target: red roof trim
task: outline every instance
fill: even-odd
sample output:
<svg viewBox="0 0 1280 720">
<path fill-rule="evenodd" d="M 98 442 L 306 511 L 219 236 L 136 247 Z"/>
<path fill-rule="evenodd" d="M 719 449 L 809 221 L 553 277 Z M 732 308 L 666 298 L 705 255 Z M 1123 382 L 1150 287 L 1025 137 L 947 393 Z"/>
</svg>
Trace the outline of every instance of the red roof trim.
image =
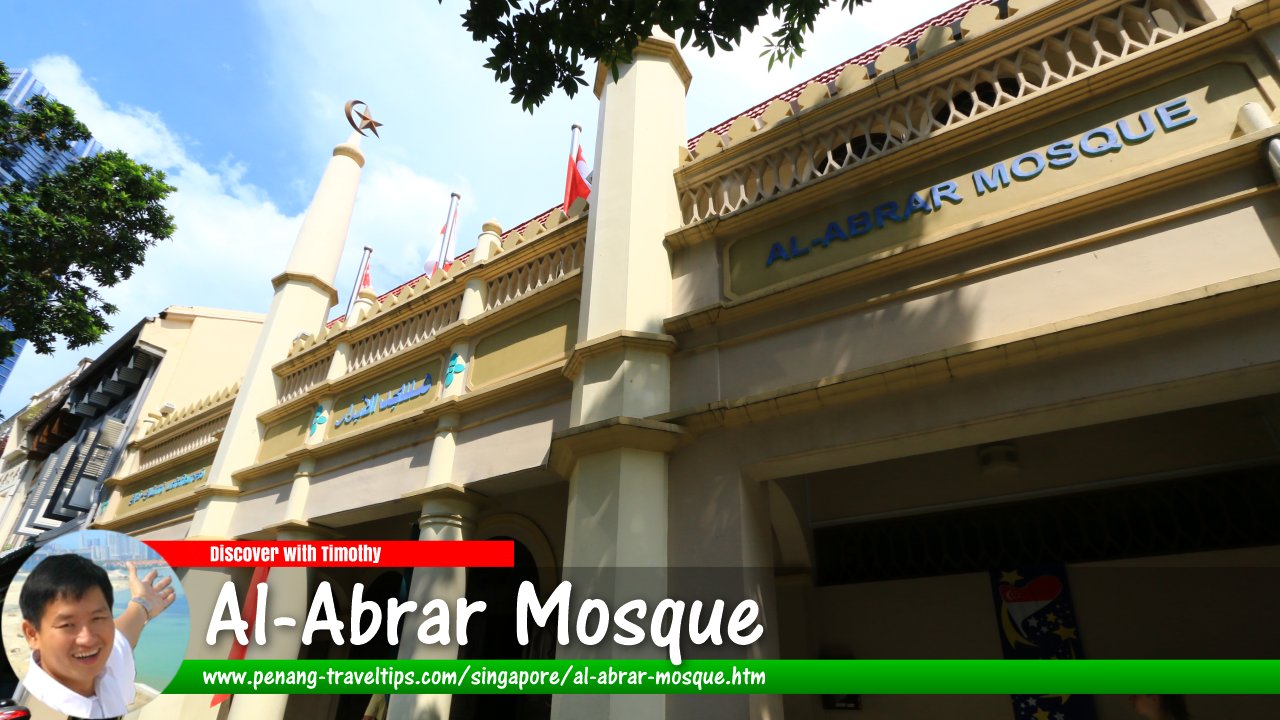
<svg viewBox="0 0 1280 720">
<path fill-rule="evenodd" d="M 930 27 L 940 25 L 950 25 L 961 20 L 973 6 L 984 4 L 996 4 L 997 0 L 967 0 L 959 5 L 929 20 L 859 54 L 811 78 L 728 119 L 689 139 L 688 145 L 691 149 L 700 138 L 708 132 L 723 134 L 736 119 L 742 116 L 759 117 L 771 103 L 778 99 L 794 102 L 805 88 L 813 82 L 832 83 L 845 68 L 852 64 L 868 65 L 874 62 L 883 50 L 890 46 L 906 46 L 916 41 Z"/>
</svg>

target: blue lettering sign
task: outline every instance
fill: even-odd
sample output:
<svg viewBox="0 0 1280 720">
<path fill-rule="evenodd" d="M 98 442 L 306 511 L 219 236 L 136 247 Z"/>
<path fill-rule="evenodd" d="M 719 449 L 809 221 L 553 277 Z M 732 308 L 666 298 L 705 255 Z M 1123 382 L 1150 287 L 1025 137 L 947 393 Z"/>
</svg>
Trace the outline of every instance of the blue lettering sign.
<svg viewBox="0 0 1280 720">
<path fill-rule="evenodd" d="M 1071 141 L 1059 141 L 1048 146 L 1046 154 L 1048 159 L 1048 166 L 1054 169 L 1060 169 L 1068 167 L 1075 163 L 1079 156 L 1079 152 L 1076 150 L 1075 143 Z"/>
<path fill-rule="evenodd" d="M 1083 136 L 1079 143 L 1080 152 L 1087 157 L 1095 157 L 1114 152 L 1119 152 L 1123 147 L 1116 132 L 1108 127 L 1101 127 L 1090 131 Z"/>
<path fill-rule="evenodd" d="M 1042 173 L 1046 167 L 1046 158 L 1037 152 L 1028 152 L 1014 159 L 1010 164 L 1010 172 L 1016 180 L 1025 181 L 1033 179 Z"/>
<path fill-rule="evenodd" d="M 980 196 L 997 190 L 1001 187 L 1007 187 L 1010 183 L 1010 176 L 1007 165 L 1001 163 L 992 167 L 989 175 L 980 170 L 974 171 L 971 175 L 976 193 Z"/>
<path fill-rule="evenodd" d="M 182 475 L 165 483 L 157 484 L 132 494 L 128 502 L 130 506 L 136 503 L 159 495 L 163 493 L 204 479 L 206 472 L 205 468 L 195 472 Z"/>
<path fill-rule="evenodd" d="M 1071 167 L 1081 157 L 1091 158 L 1119 152 L 1126 146 L 1140 144 L 1154 136 L 1157 125 L 1166 133 L 1194 124 L 1199 118 L 1193 114 L 1187 98 L 1183 97 L 1159 105 L 1150 110 L 1138 113 L 1136 124 L 1127 118 L 1117 120 L 1113 126 L 1096 127 L 1075 138 L 1057 141 L 1043 149 L 1031 150 L 1009 160 L 971 172 L 970 177 L 976 195 L 981 197 L 1010 186 L 1014 181 L 1025 182 L 1037 178 L 1047 170 Z M 789 261 L 808 254 L 812 247 L 828 248 L 836 240 L 851 240 L 883 228 L 889 223 L 907 223 L 914 215 L 938 212 L 946 203 L 956 205 L 963 201 L 956 181 L 947 181 L 929 188 L 926 200 L 922 193 L 911 193 L 901 205 L 896 201 L 886 201 L 847 216 L 844 226 L 835 221 L 828 223 L 825 234 L 802 246 L 793 235 L 787 243 L 775 242 L 770 245 L 765 263 L 766 269 L 778 262 Z"/>
<path fill-rule="evenodd" d="M 962 200 L 958 193 L 958 185 L 953 181 L 948 181 L 934 186 L 930 191 L 931 206 L 934 211 L 941 209 L 942 205 L 941 201 L 945 199 L 952 204 L 959 204 Z"/>
<path fill-rule="evenodd" d="M 1198 116 L 1192 115 L 1186 98 L 1181 98 L 1156 107 L 1155 110 L 1161 126 L 1165 133 L 1192 124 L 1198 120 Z"/>
<path fill-rule="evenodd" d="M 1132 145 L 1140 143 L 1152 137 L 1155 131 L 1155 125 L 1152 121 L 1150 113 L 1145 111 L 1139 114 L 1139 118 L 1142 128 L 1141 132 L 1137 133 L 1133 132 L 1127 119 L 1121 119 L 1117 124 L 1117 128 L 1123 141 L 1127 144 Z"/>
<path fill-rule="evenodd" d="M 847 217 L 848 237 L 853 238 L 863 235 L 872 230 L 870 214 L 865 211 Z"/>
</svg>

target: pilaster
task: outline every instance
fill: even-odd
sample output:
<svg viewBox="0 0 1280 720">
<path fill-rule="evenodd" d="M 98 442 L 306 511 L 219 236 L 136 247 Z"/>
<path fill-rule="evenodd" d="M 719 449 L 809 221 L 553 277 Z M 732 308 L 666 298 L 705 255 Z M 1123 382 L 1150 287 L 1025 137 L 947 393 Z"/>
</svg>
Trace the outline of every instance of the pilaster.
<svg viewBox="0 0 1280 720">
<path fill-rule="evenodd" d="M 472 539 L 475 531 L 477 516 L 484 500 L 456 485 L 448 484 L 410 495 L 422 501 L 419 540 L 427 541 Z M 408 598 L 421 608 L 437 598 L 448 604 L 451 615 L 456 611 L 458 601 L 466 595 L 466 569 L 450 567 L 418 567 L 413 570 Z M 421 718 L 449 718 L 452 699 L 451 695 L 391 695 L 386 720 L 417 720 Z M 451 645 L 428 645 L 417 642 L 416 638 L 401 638 L 399 659 L 458 659 L 457 638 Z"/>
<path fill-rule="evenodd" d="M 250 642 L 245 655 L 246 660 L 285 659 L 298 659 L 302 646 L 302 619 L 306 618 L 312 593 L 313 569 L 305 567 L 272 567 L 267 577 L 267 618 L 292 617 L 299 621 L 292 627 L 273 626 L 265 633 L 266 643 L 261 646 Z M 259 720 L 263 718 L 284 718 L 290 696 L 286 694 L 241 694 L 233 697 L 227 720 Z M 275 528 L 276 539 L 287 541 L 311 541 L 327 539 L 327 533 L 307 528 L 304 523 L 287 522 Z"/>
<path fill-rule="evenodd" d="M 670 410 L 670 354 L 676 342 L 661 331 L 671 308 L 671 267 L 663 240 L 681 221 L 674 176 L 685 131 L 684 99 L 690 77 L 673 40 L 660 34 L 641 43 L 631 64 L 598 74 L 597 93 L 601 97 L 591 210 L 588 221 L 579 334 L 565 373 L 574 381 L 569 429 L 553 439 L 552 466 L 569 479 L 564 563 L 565 577 L 574 584 L 575 596 L 600 598 L 612 604 L 637 599 L 657 600 L 666 595 L 668 555 L 668 453 L 682 434 L 680 428 L 644 419 Z M 606 696 L 558 695 L 553 697 L 552 718 L 665 718 L 667 702 L 663 696 Z M 638 648 L 603 645 L 561 649 L 575 657 L 639 657 Z"/>
</svg>

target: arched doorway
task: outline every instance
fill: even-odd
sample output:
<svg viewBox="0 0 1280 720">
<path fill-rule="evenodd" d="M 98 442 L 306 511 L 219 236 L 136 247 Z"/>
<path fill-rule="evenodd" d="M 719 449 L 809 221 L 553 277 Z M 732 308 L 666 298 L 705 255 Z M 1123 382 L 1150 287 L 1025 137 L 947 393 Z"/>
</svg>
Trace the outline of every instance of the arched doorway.
<svg viewBox="0 0 1280 720">
<path fill-rule="evenodd" d="M 486 610 L 475 617 L 468 629 L 469 637 L 468 645 L 460 649 L 459 658 L 468 660 L 501 659 L 554 659 L 555 647 L 550 636 L 532 629 L 530 646 L 521 646 L 515 638 L 516 600 L 520 584 L 528 580 L 540 595 L 539 570 L 533 555 L 523 543 L 510 537 L 499 536 L 491 539 L 513 540 L 515 549 L 514 568 L 472 568 L 467 571 L 467 596 L 469 600 L 487 602 Z M 449 720 L 487 720 L 494 717 L 509 720 L 545 720 L 550 717 L 551 695 L 510 694 L 506 695 L 454 695 Z"/>
</svg>

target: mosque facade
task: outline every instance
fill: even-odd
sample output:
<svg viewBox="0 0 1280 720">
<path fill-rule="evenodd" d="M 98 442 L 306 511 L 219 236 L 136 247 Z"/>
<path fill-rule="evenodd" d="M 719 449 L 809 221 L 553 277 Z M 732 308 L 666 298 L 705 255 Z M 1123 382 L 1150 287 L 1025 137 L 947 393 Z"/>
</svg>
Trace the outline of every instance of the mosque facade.
<svg viewBox="0 0 1280 720">
<path fill-rule="evenodd" d="M 136 430 L 96 525 L 149 539 L 514 539 L 516 570 L 500 577 L 445 568 L 273 569 L 273 598 L 302 606 L 318 582 L 416 598 L 489 598 L 493 622 L 470 647 L 305 645 L 283 632 L 248 657 L 623 657 L 621 648 L 559 648 L 546 636 L 520 647 L 506 632 L 500 605 L 520 579 L 547 593 L 566 578 L 586 597 L 693 596 L 706 591 L 762 604 L 766 635 L 748 648 L 713 648 L 723 658 L 1266 658 L 1280 639 L 1267 599 L 1277 590 L 1280 425 L 1279 4 L 1271 0 L 1013 0 L 968 3 L 688 141 L 683 109 L 691 78 L 674 42 L 649 38 L 622 72 L 597 76 L 600 110 L 592 197 L 510 229 L 488 222 L 470 255 L 381 296 L 364 292 L 345 319 L 325 322 L 365 152 L 357 135 L 335 148 L 237 389 Z M 402 695 L 392 697 L 388 718 L 965 718 L 1133 718 L 1126 698 L 1039 696 L 535 696 L 500 698 Z M 207 697 L 166 696 L 147 712 L 236 719 L 357 717 L 368 697 L 242 695 L 211 709 Z M 224 580 L 248 583 L 248 570 L 189 569 L 183 577 L 194 615 L 208 612 Z M 1265 717 L 1267 698 L 1191 698 L 1192 713 L 1206 717 Z M 226 657 L 229 647 L 192 642 L 190 657 Z"/>
</svg>

